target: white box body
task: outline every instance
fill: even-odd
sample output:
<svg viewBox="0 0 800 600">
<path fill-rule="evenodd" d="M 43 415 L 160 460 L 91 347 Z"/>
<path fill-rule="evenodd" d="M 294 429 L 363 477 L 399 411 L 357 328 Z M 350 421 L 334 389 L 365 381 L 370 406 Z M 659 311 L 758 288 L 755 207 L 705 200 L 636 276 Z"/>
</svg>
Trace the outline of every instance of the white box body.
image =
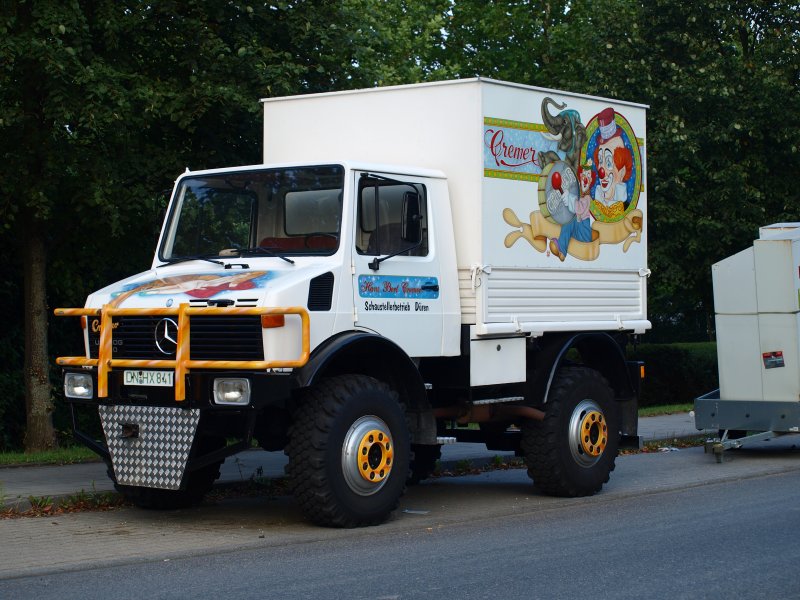
<svg viewBox="0 0 800 600">
<path fill-rule="evenodd" d="M 447 178 L 455 243 L 462 324 L 475 325 L 478 336 L 593 330 L 647 330 L 650 326 L 646 314 L 647 243 L 646 140 L 645 106 L 483 79 L 474 79 L 264 100 L 264 163 L 286 163 L 352 160 L 397 166 L 393 172 L 402 173 L 404 165 L 440 170 Z M 553 173 L 561 168 L 565 179 L 558 191 L 579 194 L 581 185 L 565 171 L 565 165 L 595 177 L 584 196 L 586 218 L 571 225 L 557 221 L 546 203 L 554 185 Z M 593 153 L 617 144 L 630 156 L 630 164 L 616 169 L 630 178 L 617 184 L 612 201 L 605 197 Z M 586 141 L 579 151 L 562 151 L 544 123 L 544 111 L 585 129 Z M 551 249 L 555 240 L 566 246 L 563 262 Z M 544 166 L 539 158 L 550 150 L 559 160 Z"/>
</svg>

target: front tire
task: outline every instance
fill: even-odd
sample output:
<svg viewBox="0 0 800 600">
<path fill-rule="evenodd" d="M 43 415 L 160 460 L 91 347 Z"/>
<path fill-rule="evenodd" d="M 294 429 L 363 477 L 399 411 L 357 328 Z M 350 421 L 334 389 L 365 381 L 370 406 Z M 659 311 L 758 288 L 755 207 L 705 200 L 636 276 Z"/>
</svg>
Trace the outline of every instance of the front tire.
<svg viewBox="0 0 800 600">
<path fill-rule="evenodd" d="M 344 375 L 323 381 L 307 391 L 294 415 L 286 450 L 289 460 L 286 470 L 292 492 L 308 518 L 317 524 L 335 527 L 353 527 L 379 524 L 385 520 L 396 507 L 404 491 L 409 469 L 410 441 L 404 412 L 395 393 L 385 384 L 371 377 L 360 375 Z"/>
<path fill-rule="evenodd" d="M 561 368 L 556 374 L 548 397 L 545 420 L 525 422 L 522 431 L 522 448 L 529 474 L 537 488 L 548 495 L 571 497 L 594 495 L 607 482 L 614 468 L 619 444 L 619 410 L 609 384 L 596 370 L 582 367 Z"/>
</svg>

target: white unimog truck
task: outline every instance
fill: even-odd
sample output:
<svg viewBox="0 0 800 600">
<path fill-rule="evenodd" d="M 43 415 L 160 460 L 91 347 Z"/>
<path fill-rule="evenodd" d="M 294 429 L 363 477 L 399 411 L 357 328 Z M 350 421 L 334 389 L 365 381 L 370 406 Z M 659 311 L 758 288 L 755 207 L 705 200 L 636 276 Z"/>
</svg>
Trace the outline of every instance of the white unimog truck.
<svg viewBox="0 0 800 600">
<path fill-rule="evenodd" d="M 383 522 L 395 507 L 407 484 L 430 475 L 444 442 L 484 442 L 489 449 L 513 449 L 523 456 L 536 486 L 544 493 L 567 496 L 594 495 L 608 479 L 621 444 L 638 444 L 636 413 L 641 367 L 625 360 L 625 340 L 650 328 L 646 313 L 646 253 L 645 106 L 483 79 L 456 81 L 264 100 L 264 165 L 188 172 L 178 177 L 150 270 L 90 294 L 84 309 L 58 309 L 55 314 L 82 317 L 86 356 L 61 358 L 66 396 L 75 411 L 98 411 L 105 440 L 96 440 L 76 427 L 76 436 L 104 457 L 118 489 L 140 507 L 181 507 L 198 501 L 211 486 L 224 458 L 253 445 L 287 452 L 289 486 L 310 520 L 328 526 L 357 526 Z"/>
</svg>

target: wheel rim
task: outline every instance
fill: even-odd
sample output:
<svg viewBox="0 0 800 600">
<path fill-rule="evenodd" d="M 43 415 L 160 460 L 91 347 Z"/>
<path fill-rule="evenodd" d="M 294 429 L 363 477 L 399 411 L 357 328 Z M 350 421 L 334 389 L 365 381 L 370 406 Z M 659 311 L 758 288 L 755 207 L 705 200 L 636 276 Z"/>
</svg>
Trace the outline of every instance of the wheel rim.
<svg viewBox="0 0 800 600">
<path fill-rule="evenodd" d="M 352 491 L 364 497 L 375 493 L 381 489 L 387 481 L 393 466 L 394 458 L 394 445 L 389 428 L 383 420 L 376 416 L 370 415 L 362 417 L 355 421 L 346 434 L 342 449 L 342 468 L 345 480 Z"/>
<path fill-rule="evenodd" d="M 572 456 L 579 465 L 587 467 L 592 466 L 600 460 L 606 448 L 608 441 L 608 430 L 606 418 L 601 408 L 594 401 L 586 399 L 579 403 L 574 410 L 571 417 L 569 427 L 569 443 Z"/>
</svg>

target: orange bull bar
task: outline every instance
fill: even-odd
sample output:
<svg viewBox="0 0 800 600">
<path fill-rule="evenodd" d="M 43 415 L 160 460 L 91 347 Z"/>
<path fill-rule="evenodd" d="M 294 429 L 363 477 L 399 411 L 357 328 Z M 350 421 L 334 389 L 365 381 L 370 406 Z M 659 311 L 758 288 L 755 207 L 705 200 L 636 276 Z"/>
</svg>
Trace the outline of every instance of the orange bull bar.
<svg viewBox="0 0 800 600">
<path fill-rule="evenodd" d="M 97 366 L 98 398 L 108 397 L 108 373 L 115 367 L 146 368 L 167 368 L 175 370 L 175 401 L 185 401 L 185 377 L 191 368 L 218 369 L 241 369 L 254 370 L 301 367 L 307 363 L 310 353 L 310 320 L 307 310 L 302 307 L 250 308 L 190 307 L 187 303 L 175 308 L 116 308 L 106 305 L 101 309 L 84 309 L 58 308 L 53 311 L 56 316 L 100 316 L 100 340 L 97 360 L 84 357 L 58 357 L 55 362 L 61 366 Z M 296 360 L 240 361 L 190 360 L 190 316 L 195 315 L 241 315 L 246 316 L 269 315 L 293 315 L 300 316 L 302 325 L 302 352 Z M 113 359 L 113 335 L 112 318 L 116 316 L 177 316 L 178 320 L 178 333 L 175 360 L 151 360 Z"/>
</svg>

